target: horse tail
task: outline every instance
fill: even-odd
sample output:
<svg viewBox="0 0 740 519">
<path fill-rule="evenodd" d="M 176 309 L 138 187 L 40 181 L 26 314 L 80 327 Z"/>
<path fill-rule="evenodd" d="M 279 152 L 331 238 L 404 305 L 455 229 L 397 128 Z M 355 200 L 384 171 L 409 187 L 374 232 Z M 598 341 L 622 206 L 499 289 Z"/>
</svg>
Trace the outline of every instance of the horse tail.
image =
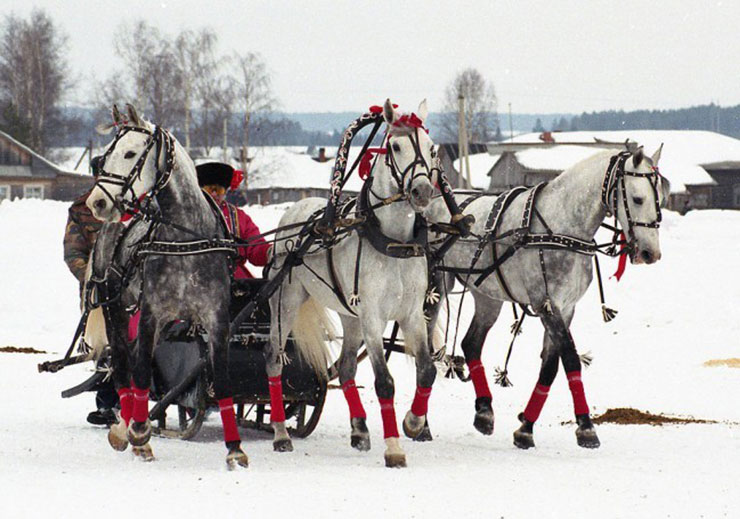
<svg viewBox="0 0 740 519">
<path fill-rule="evenodd" d="M 91 349 L 88 359 L 98 359 L 107 345 L 109 344 L 105 320 L 102 307 L 99 306 L 90 310 L 88 314 L 83 340 Z M 83 294 L 87 294 L 87 285 L 92 275 L 92 253 L 86 269 L 85 280 L 83 287 Z M 83 295 L 82 307 L 85 308 L 87 303 Z M 92 288 L 94 293 L 97 288 Z"/>
<path fill-rule="evenodd" d="M 330 360 L 327 342 L 336 339 L 336 329 L 329 316 L 325 307 L 321 306 L 314 298 L 309 298 L 299 308 L 292 332 L 298 350 L 302 357 L 312 366 L 320 380 L 328 380 L 327 366 Z"/>
</svg>

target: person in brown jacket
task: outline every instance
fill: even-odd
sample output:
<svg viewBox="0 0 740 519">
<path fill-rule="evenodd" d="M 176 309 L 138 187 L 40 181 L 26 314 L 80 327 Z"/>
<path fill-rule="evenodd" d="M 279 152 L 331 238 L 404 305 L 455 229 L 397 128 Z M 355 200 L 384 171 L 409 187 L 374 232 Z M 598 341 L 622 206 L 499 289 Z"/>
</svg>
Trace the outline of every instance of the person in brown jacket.
<svg viewBox="0 0 740 519">
<path fill-rule="evenodd" d="M 88 261 L 99 232 L 102 226 L 102 222 L 94 218 L 86 203 L 92 189 L 90 189 L 75 200 L 69 209 L 63 242 L 64 260 L 71 272 L 80 283 L 80 297 L 82 293 Z M 96 396 L 97 409 L 88 414 L 87 421 L 92 424 L 99 425 L 110 425 L 116 421 L 113 409 L 118 403 L 118 397 L 111 382 L 107 381 L 99 386 Z M 97 178 L 100 157 L 94 157 L 90 162 L 93 175 Z"/>
</svg>

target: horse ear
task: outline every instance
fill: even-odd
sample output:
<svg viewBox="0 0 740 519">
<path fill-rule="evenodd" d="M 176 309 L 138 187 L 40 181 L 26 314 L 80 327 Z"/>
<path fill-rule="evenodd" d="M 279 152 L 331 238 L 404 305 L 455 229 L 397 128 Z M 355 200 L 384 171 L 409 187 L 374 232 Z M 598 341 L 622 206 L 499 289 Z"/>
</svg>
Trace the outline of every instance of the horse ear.
<svg viewBox="0 0 740 519">
<path fill-rule="evenodd" d="M 126 105 L 129 117 L 129 120 L 134 126 L 139 127 L 143 126 L 134 106 L 128 102 Z"/>
<path fill-rule="evenodd" d="M 117 126 L 122 124 L 125 123 L 124 119 L 118 108 L 116 104 L 113 104 L 112 109 L 112 117 L 115 125 Z"/>
<path fill-rule="evenodd" d="M 659 147 L 654 153 L 651 158 L 654 167 L 657 167 L 661 156 L 661 154 L 663 147 L 663 143 L 661 143 Z"/>
<path fill-rule="evenodd" d="M 643 147 L 641 146 L 640 146 L 633 155 L 632 160 L 633 158 L 633 165 L 636 169 L 642 161 L 644 157 Z"/>
<path fill-rule="evenodd" d="M 671 187 L 670 182 L 667 178 L 662 175 L 659 175 L 661 194 L 660 207 L 666 207 L 670 196 Z"/>
<path fill-rule="evenodd" d="M 393 106 L 390 100 L 391 99 L 387 99 L 384 105 L 383 110 L 384 118 L 387 124 L 391 125 L 398 119 L 398 115 Z"/>
<path fill-rule="evenodd" d="M 417 116 L 421 119 L 422 123 L 426 120 L 428 115 L 427 100 L 423 99 L 419 105 L 417 112 Z"/>
</svg>

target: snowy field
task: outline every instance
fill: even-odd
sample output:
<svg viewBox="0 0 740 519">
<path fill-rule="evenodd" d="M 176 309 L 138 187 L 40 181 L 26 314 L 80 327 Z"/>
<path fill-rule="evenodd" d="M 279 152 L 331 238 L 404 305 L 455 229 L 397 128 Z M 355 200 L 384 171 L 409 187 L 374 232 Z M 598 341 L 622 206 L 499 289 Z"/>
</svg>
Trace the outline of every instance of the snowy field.
<svg viewBox="0 0 740 519">
<path fill-rule="evenodd" d="M 718 424 L 661 426 L 598 425 L 602 448 L 591 452 L 577 447 L 572 423 L 572 403 L 563 374 L 557 379 L 535 430 L 536 449 L 521 452 L 512 445 L 512 433 L 537 377 L 542 328 L 535 320 L 526 320 L 510 364 L 511 389 L 492 385 L 496 421 L 494 436 L 484 437 L 473 429 L 473 385 L 438 377 L 430 403 L 430 421 L 435 440 L 421 445 L 402 439 L 410 467 L 397 471 L 384 468 L 381 422 L 369 363 L 361 363 L 357 379 L 367 412 L 374 449 L 362 454 L 349 447 L 348 412 L 341 391 L 330 391 L 319 427 L 307 440 L 294 439 L 294 453 L 273 453 L 270 435 L 243 431 L 243 445 L 250 458 L 250 469 L 227 472 L 218 418 L 213 414 L 194 441 L 152 439 L 156 462 L 146 464 L 108 447 L 105 429 L 87 425 L 84 417 L 93 407 L 92 393 L 63 401 L 60 392 L 88 377 L 87 366 L 74 366 L 54 375 L 37 373 L 37 363 L 62 357 L 79 318 L 77 284 L 62 261 L 62 240 L 67 204 L 50 201 L 26 200 L 0 203 L 0 346 L 32 347 L 50 353 L 43 355 L 0 353 L 0 381 L 3 417 L 0 423 L 0 517 L 132 517 L 296 517 L 487 518 L 508 517 L 740 517 L 740 369 L 703 366 L 706 360 L 740 357 L 740 212 L 716 211 L 691 212 L 684 217 L 666 211 L 661 231 L 663 259 L 653 266 L 628 267 L 622 282 L 606 281 L 607 304 L 620 310 L 615 322 L 602 323 L 595 283 L 580 303 L 572 331 L 580 352 L 591 351 L 595 362 L 583 375 L 587 397 L 595 415 L 615 406 L 714 420 Z M 506 309 L 488 339 L 483 360 L 490 376 L 504 361 L 512 312 Z M 414 391 L 413 363 L 396 355 L 390 361 L 397 389 L 396 406 L 400 418 L 409 407 Z M 264 231 L 276 225 L 281 208 L 247 208 Z M 617 265 L 607 259 L 601 263 L 607 278 Z"/>
</svg>

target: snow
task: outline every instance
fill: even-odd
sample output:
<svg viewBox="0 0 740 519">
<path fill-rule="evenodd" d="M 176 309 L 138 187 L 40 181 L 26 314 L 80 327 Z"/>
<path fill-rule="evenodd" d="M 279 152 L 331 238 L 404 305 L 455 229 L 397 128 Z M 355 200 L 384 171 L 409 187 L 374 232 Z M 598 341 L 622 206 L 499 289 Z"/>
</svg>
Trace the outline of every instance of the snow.
<svg viewBox="0 0 740 519">
<path fill-rule="evenodd" d="M 511 435 L 537 377 L 543 328 L 533 319 L 526 319 L 510 363 L 511 388 L 492 387 L 497 426 L 493 436 L 483 437 L 472 428 L 474 393 L 471 385 L 438 376 L 430 402 L 430 421 L 435 440 L 424 445 L 401 439 L 410 467 L 394 471 L 383 467 L 381 421 L 369 362 L 361 362 L 357 379 L 366 408 L 373 446 L 369 453 L 359 453 L 349 447 L 348 413 L 341 391 L 330 391 L 318 429 L 307 440 L 294 439 L 294 453 L 273 453 L 270 435 L 245 432 L 243 445 L 251 460 L 250 469 L 226 472 L 219 421 L 214 413 L 193 442 L 153 438 L 152 444 L 157 460 L 147 465 L 132 458 L 131 452 L 116 453 L 107 445 L 105 429 L 87 425 L 85 415 L 94 407 L 92 394 L 61 400 L 60 392 L 88 377 L 87 366 L 74 366 L 55 374 L 37 374 L 36 363 L 62 357 L 79 317 L 77 284 L 62 261 L 62 237 L 68 204 L 53 201 L 21 200 L 0 202 L 0 346 L 33 347 L 50 353 L 41 355 L 0 353 L 3 419 L 0 423 L 0 516 L 5 517 L 128 517 L 139 509 L 150 516 L 207 517 L 264 517 L 274 513 L 303 518 L 326 517 L 739 517 L 740 501 L 737 477 L 740 460 L 740 371 L 726 367 L 704 368 L 705 360 L 740 357 L 740 274 L 739 269 L 740 211 L 693 211 L 682 217 L 666 210 L 661 230 L 662 261 L 650 266 L 629 266 L 621 282 L 606 279 L 616 265 L 602 260 L 608 305 L 621 312 L 612 323 L 602 323 L 595 283 L 580 303 L 571 331 L 581 352 L 592 351 L 595 363 L 583 373 L 587 397 L 595 414 L 612 407 L 632 407 L 653 412 L 719 420 L 719 424 L 662 426 L 597 426 L 603 447 L 592 452 L 576 446 L 572 417 L 572 402 L 561 372 L 535 429 L 536 449 L 521 452 L 513 446 Z M 505 359 L 511 313 L 507 307 L 488 338 L 482 359 L 490 377 Z M 400 421 L 414 394 L 413 362 L 394 354 L 390 367 L 396 381 L 396 408 Z M 276 226 L 284 206 L 246 208 L 263 231 Z M 462 332 L 466 329 L 473 299 L 465 298 Z"/>
<path fill-rule="evenodd" d="M 491 169 L 499 159 L 501 155 L 491 155 L 487 153 L 478 153 L 469 155 L 470 175 L 473 188 L 487 190 L 490 185 L 490 178 L 488 175 Z M 454 166 L 457 171 L 461 171 L 460 159 L 454 160 Z"/>
<path fill-rule="evenodd" d="M 664 146 L 659 164 L 661 172 L 670 180 L 672 193 L 686 192 L 686 184 L 716 184 L 712 178 L 702 166 L 723 162 L 740 162 L 740 140 L 717 133 L 706 131 L 660 130 L 624 130 L 616 131 L 553 132 L 552 136 L 556 142 L 594 142 L 594 137 L 609 142 L 624 142 L 627 138 L 644 146 L 645 152 L 650 156 L 663 142 Z M 531 150 L 516 153 L 521 163 L 533 168 L 535 163 L 525 162 L 534 151 L 538 151 L 543 159 L 542 168 L 552 167 L 555 163 L 568 166 L 580 160 L 576 157 L 569 164 L 567 158 L 572 151 L 570 146 L 561 146 L 549 149 Z M 532 133 L 514 137 L 514 142 L 540 142 L 539 134 Z"/>
</svg>

